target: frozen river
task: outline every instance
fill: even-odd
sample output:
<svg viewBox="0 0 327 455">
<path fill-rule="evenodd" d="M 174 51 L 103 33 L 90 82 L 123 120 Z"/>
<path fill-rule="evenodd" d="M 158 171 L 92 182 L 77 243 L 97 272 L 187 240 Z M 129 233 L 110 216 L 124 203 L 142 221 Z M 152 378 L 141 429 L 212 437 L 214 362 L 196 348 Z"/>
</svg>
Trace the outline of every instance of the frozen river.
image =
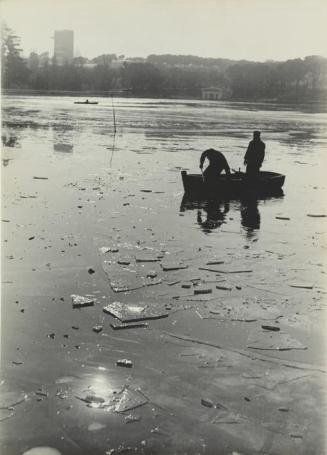
<svg viewBox="0 0 327 455">
<path fill-rule="evenodd" d="M 20 454 L 34 446 L 51 446 L 66 454 L 114 454 L 129 451 L 145 454 L 233 454 L 324 454 L 325 379 L 326 267 L 326 178 L 327 114 L 267 105 L 175 100 L 123 99 L 97 98 L 98 105 L 75 105 L 72 97 L 3 97 L 2 106 L 2 380 L 0 388 L 1 447 L 7 455 Z M 242 168 L 243 157 L 254 130 L 260 130 L 267 149 L 263 169 L 286 174 L 283 196 L 263 200 L 219 202 L 184 200 L 180 169 L 198 172 L 200 153 L 210 147 L 223 151 L 232 169 Z M 122 321 L 113 316 L 113 307 L 106 314 L 102 308 L 116 301 L 128 312 L 141 311 L 146 326 L 118 330 L 111 327 Z M 86 308 L 73 308 L 71 294 L 88 297 L 94 304 Z M 131 369 L 115 365 L 118 359 L 132 360 Z M 113 104 L 118 134 L 113 133 Z M 261 326 L 275 327 L 275 332 Z"/>
</svg>

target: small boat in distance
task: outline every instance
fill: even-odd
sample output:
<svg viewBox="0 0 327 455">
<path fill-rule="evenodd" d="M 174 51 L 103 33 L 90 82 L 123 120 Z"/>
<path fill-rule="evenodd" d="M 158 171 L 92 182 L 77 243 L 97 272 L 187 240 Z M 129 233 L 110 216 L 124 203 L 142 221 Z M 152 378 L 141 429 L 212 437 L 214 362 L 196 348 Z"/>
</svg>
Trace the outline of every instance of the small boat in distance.
<svg viewBox="0 0 327 455">
<path fill-rule="evenodd" d="M 285 175 L 273 172 L 265 171 L 261 171 L 259 175 L 259 180 L 254 184 L 252 184 L 246 180 L 244 172 L 235 172 L 230 175 L 230 179 L 226 178 L 226 174 L 220 174 L 214 182 L 206 183 L 202 174 L 188 174 L 184 169 L 181 173 L 185 194 L 203 194 L 215 196 L 219 196 L 238 197 L 247 191 L 255 192 L 261 195 L 269 195 L 280 194 L 285 180 Z"/>
<path fill-rule="evenodd" d="M 88 99 L 85 101 L 75 101 L 74 104 L 88 104 L 86 105 L 90 104 L 95 105 L 93 104 L 98 104 L 98 102 L 94 101 L 89 101 Z"/>
</svg>

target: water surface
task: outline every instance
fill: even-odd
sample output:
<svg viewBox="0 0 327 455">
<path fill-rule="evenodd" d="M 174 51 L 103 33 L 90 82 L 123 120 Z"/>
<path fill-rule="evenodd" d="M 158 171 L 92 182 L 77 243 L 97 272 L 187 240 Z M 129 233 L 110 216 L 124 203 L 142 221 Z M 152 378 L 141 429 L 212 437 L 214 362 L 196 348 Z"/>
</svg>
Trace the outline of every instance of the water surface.
<svg viewBox="0 0 327 455">
<path fill-rule="evenodd" d="M 28 397 L 5 422 L 2 445 L 8 454 L 39 446 L 55 447 L 62 453 L 83 453 L 84 448 L 101 454 L 124 443 L 136 447 L 143 454 L 162 446 L 178 453 L 211 453 L 218 430 L 222 453 L 252 449 L 279 454 L 271 435 L 279 435 L 284 453 L 298 453 L 300 439 L 304 448 L 322 447 L 322 403 L 318 385 L 324 380 L 315 371 L 325 363 L 325 312 L 326 218 L 306 215 L 326 215 L 326 163 L 327 115 L 253 104 L 141 99 L 113 99 L 118 131 L 114 136 L 112 99 L 98 97 L 99 105 L 74 105 L 75 97 L 3 97 L 2 204 L 2 247 L 3 393 L 26 393 Z M 211 146 L 224 152 L 232 169 L 242 168 L 243 157 L 253 130 L 261 130 L 267 153 L 263 169 L 286 174 L 283 196 L 263 200 L 197 201 L 184 199 L 180 169 L 198 172 L 200 152 Z M 140 409 L 141 420 L 129 425 L 134 429 L 126 436 L 126 423 L 114 414 L 88 408 L 74 397 L 90 386 L 103 397 L 127 385 L 137 391 L 138 386 L 158 407 L 155 413 L 148 404 Z M 109 316 L 102 312 L 102 306 L 117 300 L 127 303 L 143 302 L 170 313 L 167 318 L 150 322 L 148 329 L 112 330 Z M 278 338 L 289 350 L 248 348 L 264 323 L 278 325 L 286 338 Z M 117 295 L 110 286 L 110 278 L 120 277 L 132 284 L 149 273 L 154 271 L 162 283 Z M 225 425 L 199 399 L 220 397 L 235 415 L 242 415 L 241 422 Z M 201 270 L 209 260 L 221 260 L 229 271 L 248 270 L 252 272 L 224 274 Z M 78 310 L 71 308 L 71 293 L 95 298 L 95 306 Z M 201 301 L 190 298 L 197 280 L 213 291 Z M 189 266 L 185 269 L 164 273 L 160 264 L 165 258 Z M 286 431 L 277 407 L 284 404 L 292 396 Z M 161 256 L 157 263 L 136 262 L 137 255 L 145 252 Z M 132 370 L 116 367 L 115 363 L 120 357 L 134 360 Z M 253 407 L 244 408 L 244 393 L 259 396 Z M 311 373 L 291 376 L 290 365 L 304 367 Z M 308 434 L 306 417 L 315 423 L 315 432 Z M 276 395 L 262 391 L 276 381 Z M 43 437 L 37 435 L 34 425 L 44 425 Z M 105 246 L 119 251 L 103 254 L 98 250 Z M 97 335 L 91 328 L 101 323 L 103 331 Z M 39 388 L 46 389 L 48 395 L 34 395 Z M 88 433 L 95 421 L 101 430 Z M 115 429 L 109 438 L 104 428 L 110 426 Z M 241 352 L 248 353 L 253 360 L 246 360 Z M 127 257 L 129 265 L 117 263 Z M 26 415 L 32 411 L 33 419 L 27 420 Z M 249 385 L 244 378 L 254 378 Z"/>
</svg>

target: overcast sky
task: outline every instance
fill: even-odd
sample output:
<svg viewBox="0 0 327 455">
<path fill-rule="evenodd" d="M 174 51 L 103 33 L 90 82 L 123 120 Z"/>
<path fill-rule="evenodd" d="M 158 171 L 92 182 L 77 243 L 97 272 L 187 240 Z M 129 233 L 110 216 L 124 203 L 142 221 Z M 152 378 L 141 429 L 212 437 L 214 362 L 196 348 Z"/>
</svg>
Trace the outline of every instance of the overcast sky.
<svg viewBox="0 0 327 455">
<path fill-rule="evenodd" d="M 22 46 L 26 55 L 32 51 L 41 52 L 48 51 L 53 55 L 53 30 L 70 29 L 75 31 L 75 54 L 91 58 L 104 53 L 112 53 L 144 57 L 153 53 L 189 54 L 207 57 L 218 57 L 262 61 L 270 59 L 283 60 L 310 55 L 327 55 L 327 0 L 0 0 L 2 20 L 22 38 Z"/>
</svg>

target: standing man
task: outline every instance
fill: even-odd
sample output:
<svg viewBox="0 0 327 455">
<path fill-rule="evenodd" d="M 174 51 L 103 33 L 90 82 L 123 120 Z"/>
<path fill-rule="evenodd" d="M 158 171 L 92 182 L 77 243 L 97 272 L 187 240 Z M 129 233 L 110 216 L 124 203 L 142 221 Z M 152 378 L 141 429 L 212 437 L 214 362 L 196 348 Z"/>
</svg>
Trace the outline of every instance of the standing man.
<svg viewBox="0 0 327 455">
<path fill-rule="evenodd" d="M 265 156 L 265 143 L 261 141 L 260 135 L 260 131 L 254 131 L 253 136 L 253 140 L 249 144 L 246 152 L 244 158 L 244 165 L 246 165 L 246 175 L 248 179 L 255 180 L 259 177 L 259 171 Z"/>
<path fill-rule="evenodd" d="M 230 177 L 230 168 L 226 159 L 224 155 L 220 152 L 214 149 L 206 149 L 202 154 L 200 160 L 200 168 L 202 172 L 205 159 L 209 160 L 209 165 L 203 173 L 206 183 L 214 183 L 220 173 L 224 170 L 228 178 Z"/>
</svg>

